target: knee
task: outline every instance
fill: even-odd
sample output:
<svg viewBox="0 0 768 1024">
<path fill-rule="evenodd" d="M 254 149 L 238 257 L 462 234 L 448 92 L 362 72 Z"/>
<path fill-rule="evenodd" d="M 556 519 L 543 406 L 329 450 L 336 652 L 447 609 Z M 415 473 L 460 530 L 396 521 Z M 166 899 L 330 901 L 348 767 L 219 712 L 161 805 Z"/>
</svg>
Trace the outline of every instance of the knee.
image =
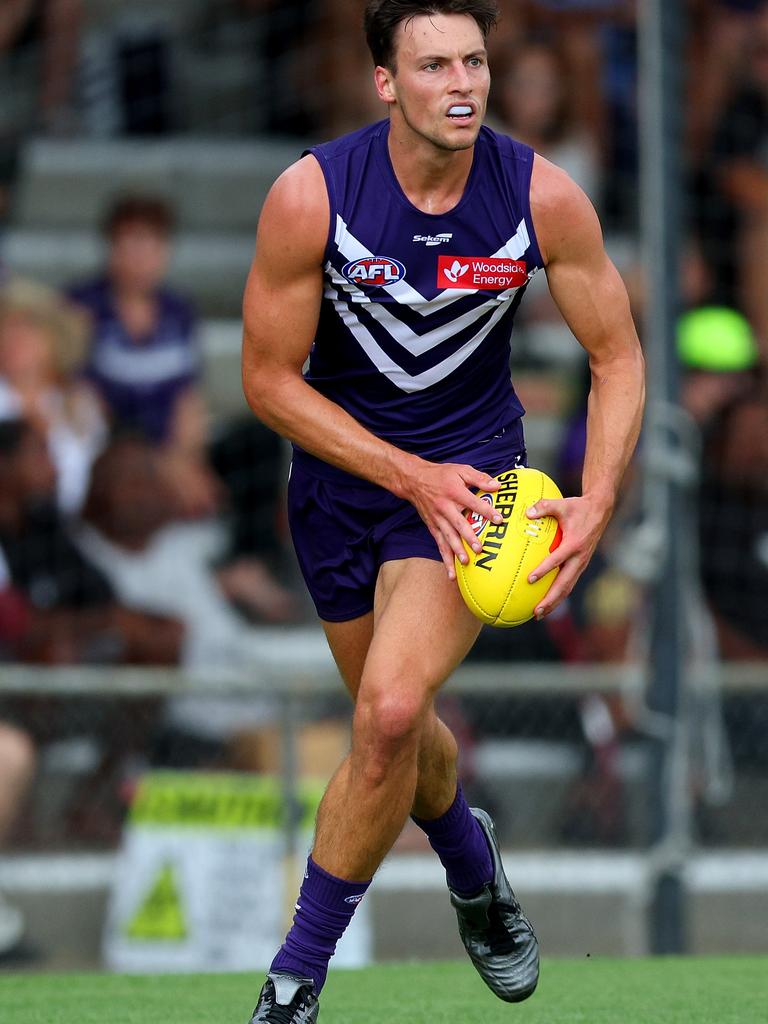
<svg viewBox="0 0 768 1024">
<path fill-rule="evenodd" d="M 385 757 L 396 757 L 402 752 L 417 748 L 426 710 L 425 703 L 419 694 L 396 688 L 364 691 L 362 687 L 355 714 L 355 736 L 364 750 Z"/>
<path fill-rule="evenodd" d="M 411 760 L 415 771 L 417 763 L 419 738 L 423 716 L 422 708 L 410 698 L 398 699 L 394 694 L 372 699 L 358 700 L 353 726 L 352 768 L 370 787 L 377 788 L 400 776 L 399 769 Z"/>
</svg>

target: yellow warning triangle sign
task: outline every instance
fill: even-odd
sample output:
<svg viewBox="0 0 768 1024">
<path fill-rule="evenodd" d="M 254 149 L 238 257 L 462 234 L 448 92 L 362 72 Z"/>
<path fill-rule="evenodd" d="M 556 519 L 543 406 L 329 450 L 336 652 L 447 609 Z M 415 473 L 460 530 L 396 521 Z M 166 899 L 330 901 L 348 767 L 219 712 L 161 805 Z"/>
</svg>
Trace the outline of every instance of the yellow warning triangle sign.
<svg viewBox="0 0 768 1024">
<path fill-rule="evenodd" d="M 169 861 L 163 865 L 133 917 L 125 927 L 125 933 L 128 938 L 144 941 L 181 941 L 187 937 L 187 927 L 174 864 Z"/>
</svg>

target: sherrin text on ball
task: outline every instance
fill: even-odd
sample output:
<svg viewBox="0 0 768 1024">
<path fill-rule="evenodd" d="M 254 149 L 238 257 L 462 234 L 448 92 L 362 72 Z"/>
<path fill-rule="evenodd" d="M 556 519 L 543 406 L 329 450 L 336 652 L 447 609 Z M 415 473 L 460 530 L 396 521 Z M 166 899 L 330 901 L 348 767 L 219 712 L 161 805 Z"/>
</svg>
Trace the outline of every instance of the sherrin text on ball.
<svg viewBox="0 0 768 1024">
<path fill-rule="evenodd" d="M 527 510 L 542 498 L 563 498 L 559 488 L 547 475 L 533 468 L 514 468 L 496 477 L 499 483 L 499 491 L 480 493 L 481 500 L 488 503 L 503 519 L 498 525 L 474 513 L 468 513 L 467 517 L 483 546 L 479 554 L 463 543 L 470 560 L 465 566 L 457 557 L 455 562 L 458 585 L 463 598 L 469 609 L 485 623 L 500 627 L 510 627 L 522 624 L 532 618 L 537 607 L 548 591 L 558 572 L 556 568 L 532 584 L 528 582 L 529 574 L 560 544 L 562 533 L 557 520 L 552 516 L 535 519 L 527 518 Z"/>
</svg>

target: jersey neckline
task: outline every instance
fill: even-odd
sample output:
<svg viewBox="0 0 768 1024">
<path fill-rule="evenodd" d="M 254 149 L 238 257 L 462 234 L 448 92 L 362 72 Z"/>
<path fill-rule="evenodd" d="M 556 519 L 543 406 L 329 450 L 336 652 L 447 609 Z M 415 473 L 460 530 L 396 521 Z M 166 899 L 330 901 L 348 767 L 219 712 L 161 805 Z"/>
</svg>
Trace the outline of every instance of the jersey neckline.
<svg viewBox="0 0 768 1024">
<path fill-rule="evenodd" d="M 381 126 L 376 136 L 376 155 L 385 179 L 397 198 L 410 212 L 429 219 L 435 220 L 456 215 L 470 199 L 476 183 L 479 161 L 478 145 L 483 130 L 482 126 L 474 146 L 472 165 L 462 194 L 458 202 L 450 209 L 441 213 L 432 213 L 421 210 L 406 195 L 401 185 L 394 169 L 388 147 L 390 124 L 388 119 L 381 122 Z"/>
</svg>

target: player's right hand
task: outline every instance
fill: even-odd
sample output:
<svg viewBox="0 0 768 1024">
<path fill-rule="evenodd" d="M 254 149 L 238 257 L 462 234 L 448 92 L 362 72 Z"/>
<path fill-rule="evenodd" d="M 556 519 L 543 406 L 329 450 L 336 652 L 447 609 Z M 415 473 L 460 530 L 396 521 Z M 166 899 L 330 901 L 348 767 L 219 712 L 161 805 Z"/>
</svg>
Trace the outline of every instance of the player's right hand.
<svg viewBox="0 0 768 1024">
<path fill-rule="evenodd" d="M 475 512 L 484 518 L 500 524 L 501 517 L 490 504 L 481 500 L 473 491 L 497 491 L 500 484 L 494 478 L 467 465 L 453 464 L 437 464 L 421 460 L 417 473 L 410 479 L 404 495 L 416 508 L 436 542 L 450 579 L 456 578 L 454 558 L 458 557 L 464 565 L 470 560 L 461 538 L 476 552 L 482 551 L 482 545 L 466 517 L 466 511 Z"/>
</svg>

